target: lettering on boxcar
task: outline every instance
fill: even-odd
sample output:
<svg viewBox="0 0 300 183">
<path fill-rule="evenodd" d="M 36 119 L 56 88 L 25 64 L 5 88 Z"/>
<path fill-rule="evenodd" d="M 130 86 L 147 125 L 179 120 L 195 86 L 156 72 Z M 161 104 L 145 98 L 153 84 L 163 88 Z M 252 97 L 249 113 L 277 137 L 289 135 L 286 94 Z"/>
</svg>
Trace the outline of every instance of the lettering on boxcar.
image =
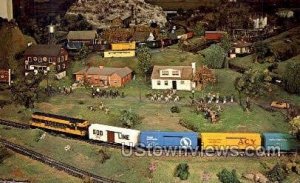
<svg viewBox="0 0 300 183">
<path fill-rule="evenodd" d="M 123 134 L 120 132 L 118 132 L 118 138 L 121 139 L 129 140 L 129 135 Z"/>
</svg>

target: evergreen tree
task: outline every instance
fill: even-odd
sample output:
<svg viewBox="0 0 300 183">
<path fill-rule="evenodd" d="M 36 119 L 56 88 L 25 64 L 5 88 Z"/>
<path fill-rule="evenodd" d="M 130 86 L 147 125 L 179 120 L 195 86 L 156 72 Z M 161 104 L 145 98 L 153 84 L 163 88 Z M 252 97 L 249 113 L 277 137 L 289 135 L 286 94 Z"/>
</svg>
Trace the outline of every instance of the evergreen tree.
<svg viewBox="0 0 300 183">
<path fill-rule="evenodd" d="M 137 52 L 138 64 L 138 68 L 141 74 L 144 75 L 145 80 L 147 80 L 147 77 L 150 76 L 152 71 L 153 65 L 151 61 L 151 56 L 149 47 L 143 46 L 139 48 L 138 48 Z"/>
<path fill-rule="evenodd" d="M 277 163 L 267 174 L 270 181 L 273 182 L 281 182 L 285 179 L 287 175 L 281 164 Z"/>
<path fill-rule="evenodd" d="M 284 86 L 285 90 L 291 93 L 300 95 L 300 63 L 288 63 L 286 66 L 285 71 L 283 77 L 284 82 Z"/>
<path fill-rule="evenodd" d="M 199 22 L 197 22 L 195 27 L 194 30 L 195 34 L 198 36 L 203 36 L 205 32 L 205 27 L 204 29 L 203 23 Z"/>
</svg>

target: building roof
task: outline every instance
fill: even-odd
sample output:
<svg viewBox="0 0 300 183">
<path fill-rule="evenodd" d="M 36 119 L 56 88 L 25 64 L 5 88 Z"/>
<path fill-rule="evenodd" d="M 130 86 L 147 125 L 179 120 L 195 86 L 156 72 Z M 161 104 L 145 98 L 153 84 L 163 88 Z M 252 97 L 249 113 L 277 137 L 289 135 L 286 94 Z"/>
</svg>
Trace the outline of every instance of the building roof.
<svg viewBox="0 0 300 183">
<path fill-rule="evenodd" d="M 121 68 L 103 67 L 104 68 L 98 67 L 87 67 L 83 69 L 73 74 L 76 74 L 74 75 L 80 74 L 84 75 L 85 74 L 90 75 L 94 75 L 109 76 L 113 74 L 116 74 L 120 76 L 121 77 L 123 77 L 131 73 L 132 73 L 132 71 L 131 69 L 127 67 Z"/>
<path fill-rule="evenodd" d="M 239 41 L 235 42 L 231 45 L 236 48 L 241 48 L 248 47 L 252 46 L 252 43 L 247 42 L 243 41 Z"/>
<path fill-rule="evenodd" d="M 69 31 L 68 36 L 67 34 L 67 39 L 70 40 L 91 40 L 96 38 L 97 36 L 97 31 L 95 30 L 87 30 L 85 31 Z"/>
<path fill-rule="evenodd" d="M 146 41 L 149 37 L 150 32 L 134 32 L 133 36 L 130 38 L 130 41 L 138 41 L 136 42 L 141 41 Z"/>
<path fill-rule="evenodd" d="M 187 80 L 191 80 L 193 77 L 193 71 L 192 66 L 156 66 L 158 65 L 154 66 L 151 77 L 151 79 L 170 79 L 177 80 L 175 79 Z M 160 70 L 166 70 L 164 69 L 169 69 L 180 70 L 181 72 L 181 77 L 160 77 Z"/>
<path fill-rule="evenodd" d="M 24 54 L 25 55 L 42 56 L 58 56 L 60 52 L 62 47 L 59 45 L 45 45 L 39 44 L 37 45 L 33 45 L 27 48 Z"/>
</svg>

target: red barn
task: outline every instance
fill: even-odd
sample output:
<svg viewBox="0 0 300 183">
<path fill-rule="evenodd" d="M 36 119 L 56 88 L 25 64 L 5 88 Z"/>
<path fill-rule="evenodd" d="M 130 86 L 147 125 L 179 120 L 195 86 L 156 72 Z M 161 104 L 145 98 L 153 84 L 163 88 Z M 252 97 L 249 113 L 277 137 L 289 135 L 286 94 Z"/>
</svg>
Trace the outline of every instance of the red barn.
<svg viewBox="0 0 300 183">
<path fill-rule="evenodd" d="M 222 37 L 227 33 L 223 31 L 205 31 L 205 39 L 208 41 L 220 41 Z"/>
</svg>

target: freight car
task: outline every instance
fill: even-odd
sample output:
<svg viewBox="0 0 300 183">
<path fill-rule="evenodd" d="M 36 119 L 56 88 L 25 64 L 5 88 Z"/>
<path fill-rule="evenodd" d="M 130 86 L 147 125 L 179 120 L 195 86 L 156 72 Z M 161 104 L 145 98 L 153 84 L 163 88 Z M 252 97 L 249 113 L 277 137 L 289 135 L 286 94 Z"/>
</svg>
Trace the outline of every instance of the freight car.
<svg viewBox="0 0 300 183">
<path fill-rule="evenodd" d="M 261 149 L 261 137 L 259 133 L 200 133 L 201 141 L 201 149 L 204 150 L 223 150 L 227 149 L 246 150 L 251 150 L 249 149 L 255 150 L 259 150 L 260 147 Z"/>
<path fill-rule="evenodd" d="M 182 148 L 196 149 L 198 145 L 198 133 L 192 132 L 171 132 L 151 131 L 142 131 L 140 135 L 140 146 L 144 148 L 150 148 L 148 149 L 155 148 L 159 148 L 157 147 L 164 148 L 173 148 L 177 149 Z"/>
<path fill-rule="evenodd" d="M 122 144 L 133 147 L 137 145 L 140 133 L 140 131 L 139 130 L 135 130 L 117 127 L 99 124 L 91 124 L 89 128 L 89 139 L 99 141 L 111 143 Z"/>
<path fill-rule="evenodd" d="M 299 148 L 300 150 L 300 145 L 296 138 L 296 137 L 293 136 L 289 134 L 281 133 L 264 133 L 262 134 L 263 146 L 267 152 L 279 152 L 277 151 L 284 152 L 296 152 Z"/>
<path fill-rule="evenodd" d="M 50 130 L 76 136 L 84 137 L 87 135 L 88 131 L 89 122 L 85 120 L 81 119 L 73 118 L 51 114 L 38 112 L 34 112 L 36 113 L 33 113 L 30 121 L 30 126 L 48 130 Z"/>
</svg>

